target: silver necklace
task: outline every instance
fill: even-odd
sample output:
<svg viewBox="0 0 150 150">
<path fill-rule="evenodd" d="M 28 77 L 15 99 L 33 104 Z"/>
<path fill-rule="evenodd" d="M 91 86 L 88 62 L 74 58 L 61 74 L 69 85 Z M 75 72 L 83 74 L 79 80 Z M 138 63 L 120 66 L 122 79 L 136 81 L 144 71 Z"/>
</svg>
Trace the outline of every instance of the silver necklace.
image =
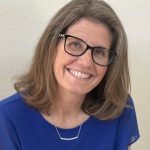
<svg viewBox="0 0 150 150">
<path fill-rule="evenodd" d="M 82 127 L 82 122 L 79 127 L 79 129 L 77 135 L 74 137 L 69 137 L 71 138 L 66 137 L 62 137 L 59 131 L 59 130 L 55 125 L 54 123 L 54 126 L 55 127 L 58 137 L 60 138 L 58 139 L 65 140 L 69 140 L 67 141 L 71 140 L 74 140 L 79 138 Z M 51 118 L 52 120 L 52 116 L 50 114 Z"/>
<path fill-rule="evenodd" d="M 54 125 L 57 133 L 60 139 L 63 140 L 74 140 L 79 138 L 80 133 L 82 126 L 82 124 L 81 124 L 78 131 L 77 135 L 75 137 L 65 138 L 67 137 L 62 137 L 57 127 Z"/>
</svg>

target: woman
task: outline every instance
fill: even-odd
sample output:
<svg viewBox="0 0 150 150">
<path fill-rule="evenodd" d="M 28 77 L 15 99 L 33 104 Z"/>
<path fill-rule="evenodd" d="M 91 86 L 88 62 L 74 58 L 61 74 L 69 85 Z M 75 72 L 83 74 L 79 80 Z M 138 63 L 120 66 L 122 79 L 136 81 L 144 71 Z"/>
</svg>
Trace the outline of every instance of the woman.
<svg viewBox="0 0 150 150">
<path fill-rule="evenodd" d="M 61 9 L 53 18 L 45 30 L 37 46 L 31 67 L 27 73 L 19 78 L 15 84 L 16 94 L 0 102 L 0 148 L 3 150 L 88 150 L 125 150 L 130 149 L 130 145 L 138 139 L 139 135 L 135 111 L 132 99 L 129 94 L 129 88 L 130 82 L 129 78 L 127 54 L 127 41 L 125 32 L 116 14 L 108 4 L 101 0 L 72 0 Z"/>
</svg>

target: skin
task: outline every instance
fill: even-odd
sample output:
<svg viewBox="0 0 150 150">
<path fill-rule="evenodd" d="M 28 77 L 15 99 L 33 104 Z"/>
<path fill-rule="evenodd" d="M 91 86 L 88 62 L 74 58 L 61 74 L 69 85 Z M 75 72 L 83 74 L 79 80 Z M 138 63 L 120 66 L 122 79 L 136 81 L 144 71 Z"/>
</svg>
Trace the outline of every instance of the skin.
<svg viewBox="0 0 150 150">
<path fill-rule="evenodd" d="M 54 74 L 58 83 L 58 94 L 54 103 L 51 109 L 51 113 L 53 117 L 53 119 L 48 118 L 50 122 L 60 127 L 67 128 L 69 128 L 74 127 L 80 124 L 88 118 L 89 116 L 82 111 L 80 107 L 83 101 L 84 101 L 85 95 L 99 84 L 103 78 L 107 70 L 107 67 L 103 67 L 98 65 L 93 62 L 91 55 L 91 51 L 89 50 L 81 56 L 78 57 L 72 56 L 68 54 L 64 51 L 64 43 L 65 39 L 63 37 L 58 44 L 56 48 L 57 53 L 54 64 Z M 69 27 L 66 34 L 72 35 L 77 37 L 83 40 L 89 45 L 94 47 L 95 46 L 101 46 L 109 49 L 111 45 L 111 33 L 109 29 L 103 24 L 102 23 L 87 19 L 88 18 L 81 18 L 78 22 Z M 68 69 L 72 69 L 78 71 L 82 73 L 90 74 L 91 78 L 85 79 L 78 78 L 72 75 L 68 70 Z"/>
<path fill-rule="evenodd" d="M 56 58 L 54 64 L 54 74 L 58 83 L 58 94 L 54 103 L 51 109 L 51 117 L 47 116 L 43 114 L 44 118 L 49 122 L 54 125 L 61 128 L 72 128 L 80 124 L 90 117 L 82 111 L 80 107 L 83 101 L 84 101 L 85 95 L 99 84 L 103 78 L 107 70 L 107 67 L 103 67 L 98 65 L 93 62 L 91 55 L 91 51 L 89 50 L 81 56 L 77 57 L 67 54 L 64 50 L 64 38 L 61 38 L 56 49 L 57 53 Z M 111 40 L 112 36 L 110 31 L 107 26 L 99 22 L 94 21 L 86 18 L 81 18 L 78 22 L 69 27 L 66 34 L 70 35 L 75 36 L 83 40 L 89 45 L 94 47 L 101 46 L 109 49 L 111 45 Z M 90 78 L 86 79 L 74 77 L 69 71 L 67 71 L 71 69 L 78 71 L 82 73 L 90 74 Z"/>
<path fill-rule="evenodd" d="M 71 56 L 67 54 L 64 50 L 64 40 L 63 38 L 58 45 L 57 50 L 57 54 L 54 67 L 54 73 L 57 81 L 59 85 L 59 92 L 68 92 L 75 96 L 77 99 L 81 98 L 82 100 L 85 95 L 86 94 L 99 84 L 105 74 L 107 67 L 102 67 L 94 63 L 91 56 L 91 51 L 88 50 L 85 54 L 79 57 Z M 108 48 L 110 48 L 111 40 L 110 33 L 106 26 L 102 24 L 90 21 L 90 20 L 85 19 L 81 19 L 79 22 L 74 25 L 73 25 L 68 29 L 67 34 L 72 35 L 78 37 L 82 39 L 88 44 L 92 46 L 102 46 Z M 93 76 L 88 80 L 86 80 L 74 78 L 74 76 L 70 75 L 66 69 L 67 68 L 72 69 L 85 73 L 91 74 Z"/>
</svg>

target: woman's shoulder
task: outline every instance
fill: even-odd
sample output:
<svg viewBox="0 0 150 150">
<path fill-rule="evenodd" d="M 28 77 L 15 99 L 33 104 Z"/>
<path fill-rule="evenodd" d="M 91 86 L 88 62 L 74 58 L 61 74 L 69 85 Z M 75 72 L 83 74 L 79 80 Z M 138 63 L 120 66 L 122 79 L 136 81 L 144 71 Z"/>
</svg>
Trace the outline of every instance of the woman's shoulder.
<svg viewBox="0 0 150 150">
<path fill-rule="evenodd" d="M 126 102 L 128 106 L 134 107 L 134 102 L 133 98 L 129 95 L 127 99 L 127 102 Z"/>
<path fill-rule="evenodd" d="M 15 111 L 17 107 L 23 105 L 24 101 L 23 103 L 23 99 L 22 96 L 18 93 L 16 93 L 12 95 L 6 98 L 5 98 L 0 101 L 0 109 L 6 109 L 4 110 L 9 109 L 9 110 L 13 109 L 13 111 Z"/>
<path fill-rule="evenodd" d="M 136 113 L 134 102 L 133 98 L 129 95 L 126 101 L 126 105 L 121 115 L 119 116 L 121 117 L 128 114 L 129 115 L 132 113 Z"/>
<path fill-rule="evenodd" d="M 0 101 L 0 106 L 3 107 L 8 106 L 6 105 L 11 105 L 15 103 L 16 105 L 16 102 L 21 101 L 22 98 L 20 94 L 18 93 L 16 93 L 12 95 L 1 100 Z"/>
<path fill-rule="evenodd" d="M 140 136 L 139 132 L 137 119 L 136 114 L 136 110 L 134 105 L 134 101 L 130 95 L 127 100 L 127 104 L 123 112 L 119 117 L 117 128 L 117 146 L 118 146 L 122 147 L 123 143 L 129 145 L 135 142 Z"/>
<path fill-rule="evenodd" d="M 12 119 L 15 120 L 19 119 L 20 118 L 26 114 L 27 113 L 28 113 L 31 108 L 28 106 L 27 105 L 24 100 L 22 96 L 20 95 L 22 94 L 16 93 L 6 98 L 1 100 L 0 103 L 0 115 L 2 115 L 6 118 L 8 118 L 12 120 Z"/>
</svg>

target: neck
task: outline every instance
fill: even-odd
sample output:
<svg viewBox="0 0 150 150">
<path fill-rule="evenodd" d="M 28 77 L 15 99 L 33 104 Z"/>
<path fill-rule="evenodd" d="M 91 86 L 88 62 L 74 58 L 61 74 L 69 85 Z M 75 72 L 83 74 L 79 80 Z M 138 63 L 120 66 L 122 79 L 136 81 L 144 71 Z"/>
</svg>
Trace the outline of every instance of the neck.
<svg viewBox="0 0 150 150">
<path fill-rule="evenodd" d="M 50 118 L 50 122 L 55 125 L 59 127 L 67 128 L 71 128 L 76 126 L 80 124 L 86 120 L 89 116 L 82 111 L 81 106 L 84 100 L 85 96 L 77 95 L 69 93 L 66 93 L 60 94 L 60 91 L 59 94 L 55 100 L 55 101 L 51 107 L 50 112 L 51 117 Z"/>
<path fill-rule="evenodd" d="M 80 113 L 81 115 L 82 109 L 81 111 L 81 106 L 84 100 L 85 96 L 77 96 L 69 94 L 68 94 L 64 93 L 66 94 L 62 94 L 66 96 L 65 97 L 61 95 L 59 95 L 56 99 L 54 104 L 53 105 L 51 109 L 51 113 L 54 115 L 56 115 L 62 118 L 64 118 L 77 117 Z"/>
<path fill-rule="evenodd" d="M 58 90 L 58 93 L 60 94 L 57 95 L 55 100 L 50 109 L 49 115 L 43 115 L 45 119 L 49 121 L 51 123 L 58 127 L 66 128 L 70 128 L 75 127 L 80 124 L 82 123 L 89 118 L 89 115 L 82 111 L 81 106 L 85 98 L 85 95 L 78 95 L 74 93 L 68 92 L 62 90 Z"/>
</svg>

